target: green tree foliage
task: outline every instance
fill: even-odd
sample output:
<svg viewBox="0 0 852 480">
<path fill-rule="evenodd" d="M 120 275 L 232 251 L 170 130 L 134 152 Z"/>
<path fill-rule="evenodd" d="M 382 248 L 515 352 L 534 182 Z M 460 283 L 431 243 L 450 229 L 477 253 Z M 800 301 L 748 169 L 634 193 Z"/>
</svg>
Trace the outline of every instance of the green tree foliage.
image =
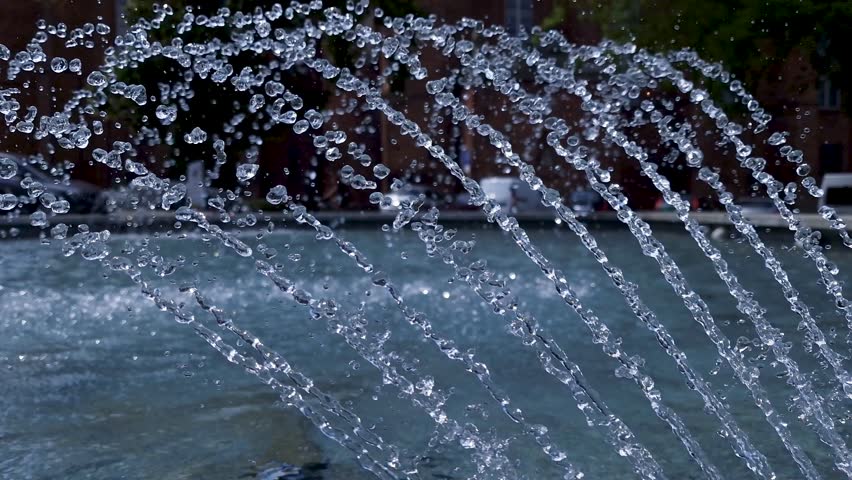
<svg viewBox="0 0 852 480">
<path fill-rule="evenodd" d="M 640 46 L 659 51 L 687 47 L 695 50 L 706 59 L 718 61 L 752 87 L 763 81 L 777 81 L 779 66 L 792 55 L 801 56 L 815 68 L 818 74 L 827 76 L 841 91 L 846 110 L 852 112 L 852 58 L 846 49 L 847 39 L 852 21 L 852 3 L 848 0 L 610 0 L 596 9 L 597 17 L 606 36 L 621 40 L 634 40 Z"/>
<path fill-rule="evenodd" d="M 553 3 L 552 11 L 544 17 L 541 23 L 541 27 L 546 30 L 551 30 L 560 27 L 568 13 L 567 8 L 567 3 L 563 0 L 558 0 Z"/>
</svg>

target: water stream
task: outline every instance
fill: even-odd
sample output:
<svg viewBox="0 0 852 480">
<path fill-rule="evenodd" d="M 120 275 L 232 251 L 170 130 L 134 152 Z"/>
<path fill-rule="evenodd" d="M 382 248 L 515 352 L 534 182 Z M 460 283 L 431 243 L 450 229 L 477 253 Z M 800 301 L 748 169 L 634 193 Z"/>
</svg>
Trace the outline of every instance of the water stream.
<svg viewBox="0 0 852 480">
<path fill-rule="evenodd" d="M 67 184 L 75 166 L 48 164 L 42 156 L 0 158 L 0 179 L 19 181 L 24 195 L 0 194 L 0 209 L 41 231 L 40 241 L 9 241 L 0 247 L 0 300 L 7 315 L 2 326 L 13 347 L 0 351 L 14 379 L 39 378 L 41 362 L 63 370 L 80 359 L 69 342 L 105 366 L 90 377 L 71 367 L 66 381 L 116 388 L 108 364 L 123 363 L 167 392 L 179 387 L 161 377 L 162 358 L 149 352 L 128 362 L 125 348 L 183 351 L 185 374 L 224 358 L 256 381 L 235 380 L 252 400 L 227 395 L 228 408 L 255 408 L 257 379 L 279 403 L 296 410 L 322 435 L 319 445 L 334 442 L 372 478 L 622 478 L 831 478 L 852 477 L 852 456 L 846 443 L 852 381 L 847 368 L 852 308 L 843 290 L 852 244 L 840 214 L 825 206 L 818 212 L 832 225 L 827 240 L 799 219 L 799 195 L 822 196 L 801 152 L 768 127 L 771 117 L 725 69 L 686 51 L 657 54 L 608 40 L 596 45 L 574 45 L 557 32 L 535 29 L 515 36 L 475 18 L 449 24 L 434 16 L 393 18 L 362 0 L 333 9 L 316 0 L 241 13 L 223 9 L 209 16 L 162 6 L 115 38 L 98 68 L 85 71 L 72 51 L 112 32 L 105 23 L 75 30 L 42 22 L 26 51 L 11 52 L 0 44 L 0 69 L 12 81 L 24 73 L 84 76 L 88 85 L 54 111 L 40 111 L 16 88 L 0 89 L 0 107 L 8 135 L 23 135 L 56 149 L 81 150 L 131 188 L 133 211 L 167 212 L 174 221 L 168 230 L 123 236 L 67 221 L 71 203 L 25 172 L 34 167 Z M 318 218 L 307 199 L 277 184 L 249 203 L 253 184 L 268 174 L 259 162 L 264 133 L 283 126 L 311 141 L 317 161 L 337 171 L 340 190 L 368 191 L 370 203 L 394 212 L 394 218 L 368 229 L 347 229 Z M 396 138 L 410 138 L 441 179 L 462 189 L 488 226 L 457 228 L 444 220 L 452 206 L 430 203 L 424 195 L 394 203 L 392 193 L 418 181 L 372 157 L 360 139 L 374 121 L 386 122 Z M 443 119 L 489 142 L 495 159 L 533 191 L 558 223 L 545 229 L 524 226 L 468 173 L 442 125 Z M 751 224 L 714 159 L 721 153 L 702 150 L 698 134 L 708 128 L 789 226 L 790 233 L 760 231 Z M 636 165 L 675 213 L 683 232 L 655 232 L 633 207 L 605 161 L 610 156 Z M 591 228 L 532 158 L 535 147 L 549 152 L 561 168 L 572 170 L 616 215 L 622 229 Z M 695 170 L 725 210 L 736 234 L 717 240 L 696 219 L 694 210 L 661 171 L 667 160 Z M 219 188 L 204 205 L 193 204 L 189 179 L 169 177 L 166 159 L 147 161 L 141 152 L 176 144 L 207 149 L 205 188 L 232 174 L 234 188 Z M 215 132 L 196 127 L 163 135 L 160 130 L 186 115 L 199 81 L 234 94 L 234 117 Z M 420 125 L 386 91 L 397 74 L 425 84 L 430 122 Z M 534 131 L 541 144 L 519 145 L 511 130 L 471 107 L 466 95 L 486 91 L 501 98 L 514 126 Z M 53 379 L 9 398 L 4 430 L 15 433 L 27 427 L 15 417 L 29 394 L 64 404 L 62 380 Z M 131 103 L 154 111 L 139 124 L 116 122 L 128 138 L 103 147 L 108 110 Z M 312 71 L 334 90 L 343 108 L 316 109 L 292 81 Z M 746 139 L 774 146 L 802 181 L 785 185 L 773 177 Z M 147 64 L 165 61 L 179 74 L 152 91 L 127 81 Z M 174 318 L 167 337 L 132 348 L 121 342 L 150 328 L 143 319 Z M 21 472 L 62 468 L 62 459 L 19 456 L 0 465 Z M 110 452 L 97 467 L 105 475 L 123 475 L 121 453 Z M 331 40 L 355 52 L 346 67 L 324 52 Z M 437 74 L 424 67 L 423 56 L 438 52 L 452 68 Z M 188 422 L 168 437 L 191 436 L 191 429 L 226 421 L 216 417 Z M 746 114 L 713 100 L 712 88 L 727 88 Z M 47 56 L 42 46 L 56 37 L 64 41 L 66 56 Z M 100 293 L 100 300 L 65 286 L 74 280 Z M 176 405 L 150 394 L 151 410 L 176 409 Z M 12 436 L 14 449 L 38 451 L 28 439 Z M 86 410 L 98 421 L 118 405 Z M 145 384 L 141 379 L 120 394 L 135 397 Z M 692 117 L 678 119 L 676 101 L 691 108 Z M 290 176 L 316 179 L 317 171 L 287 171 Z M 580 106 L 571 116 L 561 115 L 567 101 Z M 189 347 L 193 332 L 208 348 Z M 200 390 L 221 388 L 206 377 Z M 194 393 L 205 406 L 217 399 Z M 67 308 L 81 318 L 61 318 Z"/>
</svg>

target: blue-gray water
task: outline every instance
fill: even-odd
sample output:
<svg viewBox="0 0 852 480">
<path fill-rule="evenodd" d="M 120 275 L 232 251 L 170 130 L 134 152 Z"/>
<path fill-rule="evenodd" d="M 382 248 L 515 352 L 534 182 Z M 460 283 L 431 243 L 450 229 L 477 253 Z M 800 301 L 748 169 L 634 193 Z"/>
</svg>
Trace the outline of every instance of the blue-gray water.
<svg viewBox="0 0 852 480">
<path fill-rule="evenodd" d="M 328 462 L 323 478 L 367 479 L 343 448 L 320 436 L 295 410 L 283 408 L 270 389 L 226 361 L 186 327 L 151 305 L 126 278 L 77 257 L 63 258 L 59 244 L 40 246 L 37 241 L 0 242 L 0 479 L 150 479 L 179 478 L 234 479 L 255 472 L 254 466 L 277 460 L 298 464 Z M 192 280 L 213 301 L 352 409 L 390 442 L 431 458 L 422 465 L 423 478 L 465 478 L 467 453 L 451 446 L 426 447 L 434 426 L 426 414 L 400 399 L 370 366 L 255 271 L 253 262 L 238 257 L 217 242 L 192 236 L 152 239 L 145 248 L 142 236 L 114 237 L 113 253 L 129 246 L 147 249 L 168 259 L 186 258 L 176 273 L 155 281 L 171 297 L 193 302 L 177 288 Z M 491 313 L 465 285 L 450 281 L 451 270 L 439 260 L 425 257 L 423 245 L 414 235 L 343 229 L 340 236 L 353 242 L 401 287 L 407 301 L 428 315 L 438 333 L 472 349 L 531 422 L 547 425 L 554 440 L 590 478 L 630 478 L 630 469 L 585 422 L 565 387 L 544 373 L 532 351 L 506 332 L 505 319 Z M 437 388 L 453 392 L 446 409 L 462 423 L 472 420 L 488 437 L 515 438 L 507 452 L 532 479 L 556 478 L 556 471 L 534 444 L 506 419 L 471 376 L 417 337 L 387 295 L 329 242 L 317 242 L 308 230 L 285 230 L 262 239 L 280 252 L 274 260 L 287 266 L 284 273 L 315 294 L 332 297 L 353 310 L 363 301 L 370 318 L 393 326 L 387 349 L 417 359 L 417 372 L 434 376 Z M 490 269 L 511 276 L 510 288 L 582 368 L 593 387 L 657 458 L 672 479 L 700 478 L 682 447 L 654 415 L 634 384 L 613 375 L 614 362 L 600 352 L 575 314 L 562 304 L 545 278 L 503 234 L 485 227 L 461 230 L 457 239 L 477 238 L 470 259 L 486 258 Z M 567 230 L 543 229 L 531 232 L 532 240 L 563 269 L 581 297 L 624 341 L 625 350 L 643 355 L 668 404 L 680 413 L 713 460 L 729 478 L 750 478 L 749 472 L 718 433 L 716 418 L 704 413 L 698 396 L 687 389 L 670 359 L 636 319 L 595 262 Z M 738 421 L 783 478 L 797 478 L 798 471 L 751 399 L 726 367 L 717 368 L 715 351 L 649 258 L 643 257 L 633 238 L 621 230 L 594 231 L 613 263 L 621 267 L 689 356 L 689 360 L 727 400 Z M 796 343 L 792 355 L 822 388 L 831 378 L 801 344 L 797 316 L 790 312 L 778 287 L 746 244 L 728 239 L 720 242 L 735 273 L 769 311 L 768 318 Z M 686 234 L 662 232 L 658 234 L 731 339 L 756 336 L 751 325 L 741 323 L 732 298 Z M 837 349 L 847 354 L 845 325 L 821 287 L 815 267 L 790 246 L 790 235 L 766 235 L 826 333 L 837 328 Z M 749 350 L 746 355 L 764 367 L 761 379 L 826 478 L 838 478 L 829 453 L 789 410 L 791 390 L 762 351 Z M 839 246 L 829 251 L 846 281 L 852 268 L 852 252 Z M 846 437 L 850 428 L 838 422 Z"/>
</svg>

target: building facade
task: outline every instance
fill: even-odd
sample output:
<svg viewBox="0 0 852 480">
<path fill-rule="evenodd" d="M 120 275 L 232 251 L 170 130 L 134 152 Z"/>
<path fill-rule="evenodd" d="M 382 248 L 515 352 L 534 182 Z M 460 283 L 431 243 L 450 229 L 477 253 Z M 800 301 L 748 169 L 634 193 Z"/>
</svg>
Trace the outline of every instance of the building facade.
<svg viewBox="0 0 852 480">
<path fill-rule="evenodd" d="M 65 25 L 69 31 L 89 23 L 103 23 L 120 27 L 124 23 L 120 12 L 124 1 L 96 0 L 30 0 L 26 1 L 7 1 L 0 3 L 0 42 L 9 48 L 13 53 L 25 50 L 38 31 L 37 22 L 43 20 L 49 25 Z M 87 81 L 83 75 L 67 71 L 61 74 L 22 73 L 13 81 L 8 80 L 5 69 L 0 69 L 0 88 L 16 88 L 21 90 L 22 112 L 30 105 L 35 106 L 40 114 L 60 110 L 75 91 L 85 87 Z M 71 161 L 75 166 L 75 175 L 90 182 L 105 186 L 110 183 L 109 172 L 101 166 L 92 164 L 91 155 L 81 150 L 51 150 L 43 143 L 32 141 L 29 136 L 8 132 L 5 128 L 0 137 L 0 152 L 31 154 L 40 153 L 53 162 Z M 114 36 L 114 31 L 106 38 L 95 36 L 89 38 L 94 42 L 90 48 L 84 45 L 68 49 L 52 36 L 41 46 L 48 56 L 64 56 L 69 61 L 77 57 L 82 63 L 82 72 L 89 72 L 103 62 L 103 51 Z M 112 125 L 105 121 L 107 135 L 96 140 L 99 146 L 107 146 L 107 138 L 114 138 Z M 50 69 L 49 65 L 39 64 L 38 69 Z"/>
<path fill-rule="evenodd" d="M 841 108 L 839 92 L 826 79 L 820 79 L 805 57 L 794 53 L 779 69 L 778 82 L 755 86 L 756 96 L 773 115 L 772 131 L 790 131 L 789 142 L 802 151 L 818 182 L 824 173 L 852 171 L 849 149 L 852 144 L 852 121 Z M 369 206 L 368 193 L 339 185 L 341 163 L 331 164 L 316 158 L 310 143 L 288 136 L 264 139 L 260 162 L 267 173 L 252 186 L 258 195 L 281 182 L 305 198 L 316 197 L 315 207 L 361 209 Z M 380 187 L 387 192 L 392 178 L 403 176 L 414 183 L 429 185 L 435 195 L 450 201 L 463 189 L 435 160 L 384 118 L 370 111 L 354 115 L 336 115 L 333 121 L 351 137 L 365 146 L 367 153 L 395 172 Z M 425 82 L 402 76 L 384 91 L 393 105 L 422 127 L 435 127 L 434 139 L 451 152 L 472 178 L 513 174 L 488 140 L 434 112 Z M 14 52 L 25 49 L 36 30 L 36 22 L 42 18 L 51 24 L 64 23 L 71 28 L 100 20 L 122 30 L 125 0 L 35 0 L 0 3 L 0 41 Z M 508 102 L 502 95 L 487 89 L 468 90 L 457 87 L 452 92 L 464 99 L 465 105 L 510 137 L 516 152 L 535 167 L 546 183 L 567 195 L 574 189 L 586 187 L 585 179 L 552 153 L 543 139 L 529 124 L 513 122 Z M 541 24 L 553 12 L 555 0 L 497 0 L 488 2 L 448 0 L 417 0 L 421 10 L 451 23 L 468 16 L 515 31 Z M 60 75 L 24 75 L 10 83 L 0 71 L 0 88 L 16 87 L 24 91 L 23 99 L 41 112 L 51 112 L 63 104 L 74 90 L 85 87 L 85 77 L 67 72 Z M 53 161 L 73 161 L 76 175 L 95 184 L 108 185 L 111 173 L 91 161 L 90 154 L 81 150 L 52 151 L 20 134 L 0 134 L 0 152 L 41 153 Z M 654 208 L 659 196 L 648 180 L 615 149 L 602 151 L 602 162 L 613 170 L 613 181 L 620 184 L 637 209 Z M 754 181 L 740 171 L 733 156 L 717 148 L 710 137 L 700 137 L 707 164 L 719 166 L 735 194 L 742 197 L 751 194 Z M 601 38 L 600 28 L 579 8 L 569 7 L 559 26 L 570 40 L 579 44 L 597 43 Z M 777 153 L 766 145 L 763 137 L 745 137 L 768 162 L 768 171 L 784 182 L 799 180 L 794 167 L 779 159 Z M 695 170 L 665 166 L 674 188 L 694 197 L 705 197 L 709 192 L 695 178 Z M 421 61 L 432 79 L 447 76 L 457 65 L 435 50 L 426 48 Z M 83 71 L 89 71 L 101 63 L 105 41 L 88 48 L 77 48 L 73 52 L 83 63 Z M 575 99 L 561 98 L 555 110 L 570 123 L 580 117 L 581 108 Z M 353 98 L 336 93 L 328 100 L 330 109 L 348 110 Z M 127 135 L 106 122 L 107 134 L 98 140 L 104 146 Z M 66 50 L 53 39 L 44 46 L 49 55 Z M 353 166 L 369 178 L 369 169 Z M 807 199 L 805 208 L 812 208 L 816 201 Z M 298 177 L 304 171 L 310 178 Z"/>
</svg>

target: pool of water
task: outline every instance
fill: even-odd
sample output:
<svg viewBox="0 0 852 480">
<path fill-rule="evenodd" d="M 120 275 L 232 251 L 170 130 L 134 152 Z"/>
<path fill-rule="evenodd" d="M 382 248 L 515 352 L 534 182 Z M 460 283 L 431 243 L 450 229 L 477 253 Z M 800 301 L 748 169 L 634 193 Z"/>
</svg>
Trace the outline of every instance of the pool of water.
<svg viewBox="0 0 852 480">
<path fill-rule="evenodd" d="M 0 477 L 19 479 L 111 479 L 250 478 L 266 463 L 320 464 L 318 479 L 368 479 L 346 450 L 320 435 L 295 409 L 285 407 L 270 388 L 227 361 L 185 326 L 151 304 L 127 278 L 77 256 L 64 258 L 59 242 L 45 247 L 34 240 L 0 242 Z M 158 277 L 149 266 L 142 268 L 147 278 L 167 295 L 192 306 L 193 300 L 179 288 L 192 283 L 216 304 L 362 418 L 365 423 L 409 456 L 420 455 L 421 478 L 466 478 L 471 472 L 470 453 L 456 445 L 428 444 L 436 427 L 427 414 L 406 401 L 338 337 L 258 273 L 252 260 L 240 258 L 217 242 L 192 233 L 183 239 L 174 235 L 113 237 L 111 251 L 144 249 L 181 264 L 170 276 Z M 543 371 L 532 350 L 507 333 L 506 319 L 494 314 L 464 283 L 453 281 L 451 268 L 425 254 L 424 245 L 411 233 L 385 233 L 363 229 L 342 229 L 341 236 L 353 243 L 399 286 L 407 302 L 426 314 L 438 334 L 451 338 L 489 366 L 495 381 L 532 422 L 547 425 L 554 440 L 590 478 L 630 478 L 630 467 L 585 420 L 565 387 Z M 362 309 L 371 326 L 391 330 L 385 349 L 406 358 L 414 376 L 431 375 L 437 388 L 450 394 L 445 410 L 461 423 L 474 423 L 484 437 L 509 440 L 506 453 L 530 479 L 557 478 L 557 469 L 527 436 L 504 416 L 473 376 L 420 338 L 386 294 L 330 242 L 318 242 L 310 231 L 286 228 L 261 240 L 277 250 L 283 273 L 316 296 L 334 298 L 346 311 Z M 700 478 L 693 462 L 631 381 L 615 376 L 615 362 L 600 351 L 575 313 L 558 298 L 549 282 L 506 236 L 490 228 L 474 226 L 460 231 L 457 238 L 477 240 L 468 260 L 487 259 L 489 269 L 505 275 L 522 308 L 532 313 L 584 372 L 597 393 L 653 453 L 671 479 Z M 731 478 L 750 478 L 749 472 L 721 436 L 716 418 L 704 412 L 700 398 L 689 390 L 675 367 L 576 238 L 566 230 L 545 228 L 529 232 L 534 243 L 563 270 L 583 301 L 622 338 L 625 350 L 642 355 L 666 402 L 680 414 L 715 464 Z M 610 258 L 640 287 L 640 295 L 669 329 L 696 369 L 705 375 L 782 478 L 799 478 L 798 470 L 749 396 L 718 358 L 706 335 L 627 232 L 610 229 L 593 232 Z M 827 397 L 834 386 L 822 365 L 802 346 L 797 317 L 789 309 L 780 290 L 747 244 L 733 238 L 717 242 L 736 274 L 795 345 L 792 355 Z M 687 235 L 662 231 L 658 234 L 730 339 L 757 336 L 737 312 L 735 302 Z M 766 235 L 826 333 L 836 332 L 835 348 L 847 355 L 846 327 L 819 283 L 815 267 L 790 245 L 790 235 Z M 791 391 L 778 368 L 758 349 L 747 349 L 748 361 L 761 366 L 764 386 L 825 478 L 838 478 L 829 452 L 791 410 Z M 828 251 L 846 281 L 852 268 L 852 252 L 840 246 Z M 847 405 L 835 403 L 837 419 L 845 419 Z M 850 433 L 846 423 L 837 423 L 845 437 Z"/>
</svg>

